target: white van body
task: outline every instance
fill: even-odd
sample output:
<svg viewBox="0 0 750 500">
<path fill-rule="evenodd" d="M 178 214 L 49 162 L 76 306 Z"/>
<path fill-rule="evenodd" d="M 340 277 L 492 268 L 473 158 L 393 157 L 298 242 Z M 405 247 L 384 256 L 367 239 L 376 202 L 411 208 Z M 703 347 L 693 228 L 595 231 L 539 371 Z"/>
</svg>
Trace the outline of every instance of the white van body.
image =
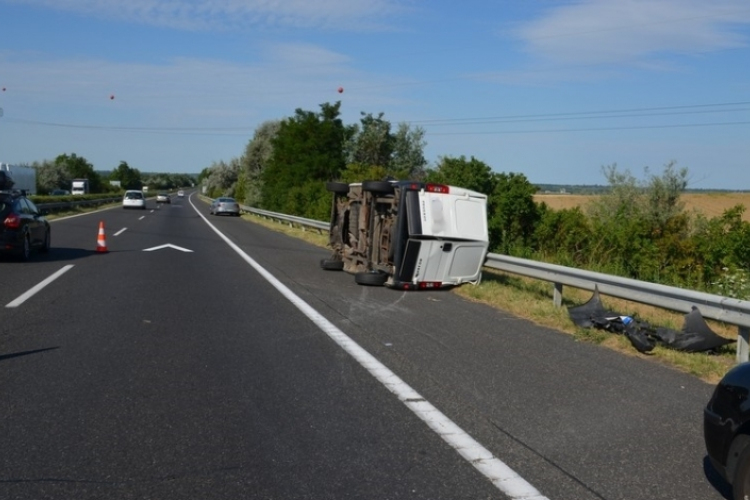
<svg viewBox="0 0 750 500">
<path fill-rule="evenodd" d="M 330 243 L 334 251 L 333 257 L 320 263 L 326 269 L 342 269 L 355 275 L 355 279 L 359 284 L 382 285 L 404 290 L 445 288 L 479 281 L 488 249 L 487 197 L 483 194 L 460 187 L 409 181 L 368 181 L 349 185 L 330 182 L 329 190 L 335 193 L 332 210 L 331 237 Z"/>
</svg>

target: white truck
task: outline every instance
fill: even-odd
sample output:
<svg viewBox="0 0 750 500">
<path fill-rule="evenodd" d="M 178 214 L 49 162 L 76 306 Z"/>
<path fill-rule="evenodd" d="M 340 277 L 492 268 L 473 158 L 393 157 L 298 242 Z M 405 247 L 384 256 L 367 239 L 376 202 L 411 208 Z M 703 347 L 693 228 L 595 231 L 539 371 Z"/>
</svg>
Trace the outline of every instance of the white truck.
<svg viewBox="0 0 750 500">
<path fill-rule="evenodd" d="M 88 179 L 73 179 L 71 183 L 71 195 L 83 195 L 89 193 L 89 183 Z"/>
<path fill-rule="evenodd" d="M 0 170 L 8 173 L 8 176 L 13 180 L 13 190 L 25 191 L 27 195 L 33 195 L 37 193 L 36 184 L 36 169 L 32 167 L 13 165 L 5 163 L 0 163 Z"/>
</svg>

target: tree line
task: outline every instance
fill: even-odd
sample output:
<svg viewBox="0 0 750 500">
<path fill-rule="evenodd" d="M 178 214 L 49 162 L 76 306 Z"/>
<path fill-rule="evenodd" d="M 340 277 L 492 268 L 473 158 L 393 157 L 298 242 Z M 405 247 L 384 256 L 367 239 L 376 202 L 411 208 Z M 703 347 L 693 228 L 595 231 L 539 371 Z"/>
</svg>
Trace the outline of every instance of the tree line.
<svg viewBox="0 0 750 500">
<path fill-rule="evenodd" d="M 127 162 L 123 161 L 114 169 L 110 172 L 96 171 L 91 163 L 82 156 L 67 153 L 59 155 L 53 160 L 35 161 L 30 166 L 36 169 L 37 175 L 37 194 L 46 195 L 56 190 L 70 190 L 73 179 L 88 179 L 90 193 L 110 193 L 130 189 L 141 189 L 146 186 L 155 190 L 166 190 L 193 185 L 195 178 L 189 174 L 155 173 L 142 173 L 136 168 L 131 167 Z M 109 181 L 117 181 L 118 185 Z"/>
</svg>

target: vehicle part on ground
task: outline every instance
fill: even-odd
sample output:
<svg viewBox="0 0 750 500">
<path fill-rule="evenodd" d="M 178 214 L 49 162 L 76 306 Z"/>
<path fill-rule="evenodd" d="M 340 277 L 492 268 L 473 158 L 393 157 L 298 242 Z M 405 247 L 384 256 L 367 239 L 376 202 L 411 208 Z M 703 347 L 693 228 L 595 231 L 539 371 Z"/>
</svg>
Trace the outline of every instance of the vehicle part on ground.
<svg viewBox="0 0 750 500">
<path fill-rule="evenodd" d="M 344 262 L 340 260 L 328 259 L 321 259 L 320 264 L 321 268 L 325 270 L 334 270 L 338 271 L 343 270 L 344 266 Z"/>
<path fill-rule="evenodd" d="M 627 315 L 607 310 L 603 304 L 597 287 L 596 286 L 593 295 L 585 304 L 568 308 L 569 315 L 574 324 L 582 328 L 596 328 L 619 334 L 624 334 L 639 352 L 649 352 L 658 344 L 671 349 L 687 352 L 710 352 L 735 341 L 721 336 L 711 330 L 697 307 L 693 306 L 692 311 L 685 316 L 683 330 L 679 331 L 661 327 L 653 327 L 647 323 L 639 321 Z"/>
<path fill-rule="evenodd" d="M 355 282 L 360 285 L 373 286 L 383 286 L 386 282 L 388 278 L 388 275 L 382 272 L 375 271 L 373 272 L 366 272 L 356 273 L 354 276 Z"/>
</svg>

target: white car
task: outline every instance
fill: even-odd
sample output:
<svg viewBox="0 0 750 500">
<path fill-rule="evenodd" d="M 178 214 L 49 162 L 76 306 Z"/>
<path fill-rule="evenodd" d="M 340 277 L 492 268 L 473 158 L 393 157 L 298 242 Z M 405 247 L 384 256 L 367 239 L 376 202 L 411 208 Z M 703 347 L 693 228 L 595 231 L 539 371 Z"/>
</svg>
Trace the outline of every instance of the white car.
<svg viewBox="0 0 750 500">
<path fill-rule="evenodd" d="M 146 209 L 146 200 L 143 191 L 137 190 L 129 190 L 124 193 L 123 199 L 123 208 L 133 208 Z"/>
<path fill-rule="evenodd" d="M 329 244 L 333 251 L 331 258 L 321 261 L 321 268 L 329 270 L 343 270 L 354 275 L 356 284 L 382 286 L 403 290 L 427 290 L 453 287 L 465 283 L 477 283 L 481 277 L 481 271 L 488 249 L 487 195 L 459 187 L 412 181 L 366 181 L 361 183 L 349 184 L 330 182 L 325 187 L 334 194 Z"/>
<path fill-rule="evenodd" d="M 184 197 L 184 192 L 183 190 L 179 190 L 177 194 L 177 196 L 181 198 Z"/>
</svg>

